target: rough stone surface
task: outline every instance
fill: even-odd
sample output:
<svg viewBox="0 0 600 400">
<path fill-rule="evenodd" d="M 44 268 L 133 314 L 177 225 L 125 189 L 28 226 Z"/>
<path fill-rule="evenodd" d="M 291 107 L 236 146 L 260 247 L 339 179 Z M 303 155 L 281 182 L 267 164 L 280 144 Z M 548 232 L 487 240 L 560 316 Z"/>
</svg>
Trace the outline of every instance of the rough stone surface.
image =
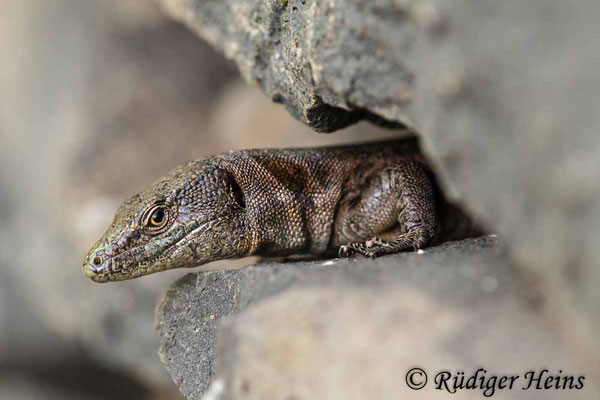
<svg viewBox="0 0 600 400">
<path fill-rule="evenodd" d="M 504 1 L 457 0 L 371 1 L 347 0 L 263 0 L 243 1 L 163 0 L 167 10 L 233 59 L 247 80 L 259 84 L 269 97 L 284 102 L 292 114 L 317 130 L 330 131 L 352 121 L 357 108 L 391 121 L 408 123 L 422 135 L 424 148 L 439 171 L 443 185 L 505 239 L 520 267 L 535 278 L 555 310 L 555 317 L 565 338 L 575 332 L 595 363 L 600 363 L 600 292 L 596 289 L 600 281 L 600 176 L 600 149 L 598 101 L 600 93 L 598 45 L 594 39 L 600 35 L 600 2 L 585 0 L 574 5 L 560 0 Z M 315 108 L 318 118 L 310 119 Z"/>
<path fill-rule="evenodd" d="M 304 398 L 335 399 L 393 398 L 409 393 L 403 383 L 404 373 L 415 364 L 427 369 L 472 369 L 482 365 L 495 371 L 521 373 L 538 366 L 561 368 L 588 376 L 598 376 L 598 366 L 585 364 L 585 358 L 574 350 L 572 344 L 557 336 L 543 297 L 523 280 L 518 271 L 510 262 L 502 245 L 495 239 L 488 237 L 449 243 L 425 251 L 421 254 L 400 254 L 372 260 L 362 258 L 326 261 L 303 261 L 285 264 L 267 263 L 234 270 L 188 274 L 174 284 L 157 307 L 156 323 L 161 337 L 160 355 L 173 379 L 188 399 L 199 399 L 213 381 L 212 390 L 224 399 L 259 399 Z M 218 351 L 214 343 L 221 319 L 230 316 L 221 327 Z M 590 382 L 589 393 L 598 393 L 598 382 Z"/>
<path fill-rule="evenodd" d="M 586 371 L 584 366 L 576 367 L 573 360 L 528 299 L 529 294 L 507 276 L 486 270 L 490 275 L 470 287 L 463 276 L 432 284 L 425 281 L 413 286 L 414 280 L 409 277 L 402 285 L 371 288 L 339 288 L 335 290 L 326 287 L 292 290 L 252 307 L 226 325 L 220 335 L 215 382 L 222 382 L 223 392 L 221 399 L 273 400 L 282 399 L 362 400 L 367 399 L 418 399 L 431 396 L 446 397 L 450 393 L 435 390 L 435 373 L 441 370 L 472 373 L 483 366 L 490 374 L 508 373 L 519 374 L 524 384 L 523 374 L 536 366 L 547 368 L 555 375 L 559 371 Z M 409 388 L 404 381 L 407 370 L 419 366 L 429 374 L 429 384 L 419 392 Z M 531 399 L 533 393 L 521 390 L 520 384 L 515 390 L 494 392 L 494 398 L 511 399 Z M 460 399 L 481 399 L 483 390 L 467 390 L 456 393 Z M 535 393 L 536 398 L 557 399 L 556 392 Z M 494 277 L 500 280 L 498 289 L 489 293 Z M 598 391 L 587 386 L 586 398 L 591 399 Z M 578 392 L 568 394 L 578 396 Z"/>
<path fill-rule="evenodd" d="M 423 137 L 424 147 L 438 164 L 446 186 L 455 189 L 475 213 L 502 235 L 519 265 L 539 281 L 565 337 L 578 336 L 580 345 L 590 354 L 590 363 L 600 364 L 600 293 L 597 289 L 600 281 L 600 147 L 598 101 L 600 97 L 600 82 L 597 78 L 600 62 L 597 43 L 590 39 L 600 35 L 600 2 L 583 1 L 574 6 L 564 1 L 436 1 L 436 8 L 451 21 L 449 34 L 441 40 L 428 41 L 421 46 L 419 76 L 414 104 L 415 120 Z"/>
<path fill-rule="evenodd" d="M 365 118 L 387 125 L 404 121 L 404 107 L 410 100 L 413 75 L 405 61 L 412 48 L 414 25 L 411 21 L 408 7 L 402 2 L 388 0 L 378 1 L 346 0 L 331 1 L 281 0 L 237 0 L 224 2 L 220 0 L 164 0 L 165 8 L 176 18 L 183 21 L 236 62 L 242 74 L 247 81 L 260 85 L 267 95 L 275 101 L 283 103 L 294 116 L 318 131 L 331 132 Z"/>
</svg>

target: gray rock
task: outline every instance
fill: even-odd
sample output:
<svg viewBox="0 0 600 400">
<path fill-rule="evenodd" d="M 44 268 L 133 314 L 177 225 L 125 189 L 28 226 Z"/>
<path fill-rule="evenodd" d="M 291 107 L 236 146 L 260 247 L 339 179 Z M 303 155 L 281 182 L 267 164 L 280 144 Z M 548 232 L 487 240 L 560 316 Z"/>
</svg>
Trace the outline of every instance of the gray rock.
<svg viewBox="0 0 600 400">
<path fill-rule="evenodd" d="M 256 265 L 235 270 L 188 274 L 173 285 L 157 307 L 156 324 L 161 337 L 160 356 L 180 390 L 188 399 L 199 399 L 213 380 L 213 391 L 224 391 L 225 398 L 388 398 L 404 391 L 402 374 L 414 363 L 427 368 L 470 369 L 479 363 L 495 371 L 525 372 L 527 368 L 547 366 L 577 372 L 576 365 L 584 359 L 555 334 L 553 324 L 546 317 L 543 297 L 525 283 L 496 239 L 487 237 L 444 244 L 417 254 L 400 254 L 372 260 L 361 258 L 326 261 L 305 261 L 283 264 L 273 263 Z M 215 335 L 223 317 L 238 315 L 226 321 L 220 332 L 219 350 L 215 350 Z M 360 375 L 367 386 L 347 384 Z M 364 396 L 365 391 L 380 387 L 377 397 Z M 580 373 L 591 375 L 598 371 L 587 365 Z"/>
<path fill-rule="evenodd" d="M 460 399 L 481 399 L 483 393 L 504 399 L 557 398 L 554 391 L 523 391 L 527 371 L 547 369 L 552 373 L 580 374 L 576 361 L 539 312 L 528 291 L 503 272 L 483 268 L 484 275 L 472 280 L 461 275 L 457 268 L 452 268 L 454 276 L 444 281 L 434 279 L 432 283 L 408 275 L 402 284 L 355 288 L 332 288 L 325 286 L 290 290 L 249 308 L 231 320 L 221 329 L 218 344 L 216 373 L 212 387 L 221 388 L 219 399 L 273 400 L 280 399 L 364 400 L 393 399 L 417 399 L 450 396 L 450 392 L 437 389 L 441 370 L 455 375 L 462 370 L 467 377 L 479 368 L 485 368 L 487 377 L 500 374 L 521 375 L 513 390 L 484 389 L 456 391 Z M 409 388 L 405 381 L 406 372 L 415 367 L 422 368 L 429 375 L 427 385 L 419 392 Z M 598 387 L 590 387 L 589 380 L 582 398 L 593 399 L 599 395 Z M 560 390 L 568 397 L 583 394 L 576 390 Z M 422 376 L 417 375 L 414 382 L 421 382 Z M 424 267 L 427 275 L 433 272 Z"/>
<path fill-rule="evenodd" d="M 205 1 L 164 0 L 165 8 L 176 18 L 183 21 L 236 62 L 246 81 L 260 85 L 266 94 L 275 101 L 283 103 L 292 115 L 318 131 L 327 132 L 337 130 L 364 118 L 371 119 L 384 125 L 401 126 L 398 122 L 404 121 L 404 107 L 411 97 L 412 73 L 405 61 L 412 48 L 414 24 L 410 20 L 405 2 L 388 0 L 369 2 L 358 0 L 318 1 L 294 0 L 238 0 L 225 3 L 219 0 Z"/>
<path fill-rule="evenodd" d="M 600 65 L 595 39 L 600 33 L 600 2 L 585 0 L 574 5 L 560 0 L 505 1 L 419 0 L 408 1 L 312 0 L 262 0 L 242 1 L 162 0 L 168 10 L 235 61 L 246 80 L 260 85 L 269 97 L 284 102 L 290 113 L 319 131 L 333 131 L 367 114 L 412 126 L 422 135 L 425 150 L 438 169 L 444 187 L 504 238 L 524 272 L 535 276 L 557 316 L 565 336 L 575 327 L 590 355 L 590 362 L 600 363 L 600 316 L 598 312 L 600 272 L 600 184 L 600 150 L 598 101 L 600 85 L 597 75 Z"/>
<path fill-rule="evenodd" d="M 418 55 L 419 75 L 415 85 L 414 118 L 426 149 L 436 163 L 446 187 L 460 194 L 471 210 L 504 238 L 520 268 L 538 281 L 565 338 L 576 332 L 581 345 L 587 349 L 590 364 L 600 365 L 600 293 L 597 289 L 600 279 L 600 183 L 600 115 L 597 111 L 600 97 L 600 82 L 597 76 L 600 65 L 597 45 L 590 39 L 600 36 L 600 2 L 589 0 L 568 4 L 559 0 L 511 1 L 432 1 L 434 9 L 449 21 L 449 33 L 441 39 L 425 41 Z"/>
</svg>

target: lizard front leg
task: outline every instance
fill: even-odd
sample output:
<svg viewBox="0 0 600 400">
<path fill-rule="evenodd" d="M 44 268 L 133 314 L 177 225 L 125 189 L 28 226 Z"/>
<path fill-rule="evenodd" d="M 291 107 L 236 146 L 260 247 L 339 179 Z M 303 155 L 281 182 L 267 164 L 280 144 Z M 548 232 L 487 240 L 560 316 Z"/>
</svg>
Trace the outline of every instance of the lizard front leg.
<svg viewBox="0 0 600 400">
<path fill-rule="evenodd" d="M 432 184 L 424 167 L 416 161 L 408 161 L 405 163 L 386 168 L 373 177 L 359 197 L 341 205 L 336 218 L 336 229 L 335 233 L 340 256 L 347 256 L 356 253 L 371 257 L 424 247 L 434 239 L 436 233 L 437 221 Z"/>
</svg>

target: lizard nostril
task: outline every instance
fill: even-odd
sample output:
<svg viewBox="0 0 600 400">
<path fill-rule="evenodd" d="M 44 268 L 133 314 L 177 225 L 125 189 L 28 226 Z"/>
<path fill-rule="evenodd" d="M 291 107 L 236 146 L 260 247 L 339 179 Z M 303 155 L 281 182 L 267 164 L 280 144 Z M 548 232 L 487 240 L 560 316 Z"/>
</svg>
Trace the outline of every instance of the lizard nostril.
<svg viewBox="0 0 600 400">
<path fill-rule="evenodd" d="M 99 256 L 95 256 L 92 261 L 94 265 L 100 265 L 102 262 L 102 258 Z"/>
</svg>

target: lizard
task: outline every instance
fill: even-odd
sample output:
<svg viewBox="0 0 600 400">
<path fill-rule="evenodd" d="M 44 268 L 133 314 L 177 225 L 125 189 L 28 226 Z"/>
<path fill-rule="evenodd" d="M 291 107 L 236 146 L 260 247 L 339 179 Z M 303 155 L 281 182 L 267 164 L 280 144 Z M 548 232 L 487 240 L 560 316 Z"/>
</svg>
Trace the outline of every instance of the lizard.
<svg viewBox="0 0 600 400">
<path fill-rule="evenodd" d="M 404 251 L 417 250 L 442 241 L 460 239 L 477 233 L 479 229 L 460 208 L 445 199 L 425 158 L 420 151 L 416 136 L 388 141 L 332 147 L 285 149 L 263 149 L 231 151 L 197 160 L 178 167 L 146 189 L 128 199 L 119 208 L 111 225 L 83 259 L 83 274 L 97 282 L 125 280 L 172 268 L 197 266 L 213 261 L 251 255 L 278 256 L 309 254 L 321 256 L 350 256 L 356 254 L 373 257 Z"/>
</svg>

